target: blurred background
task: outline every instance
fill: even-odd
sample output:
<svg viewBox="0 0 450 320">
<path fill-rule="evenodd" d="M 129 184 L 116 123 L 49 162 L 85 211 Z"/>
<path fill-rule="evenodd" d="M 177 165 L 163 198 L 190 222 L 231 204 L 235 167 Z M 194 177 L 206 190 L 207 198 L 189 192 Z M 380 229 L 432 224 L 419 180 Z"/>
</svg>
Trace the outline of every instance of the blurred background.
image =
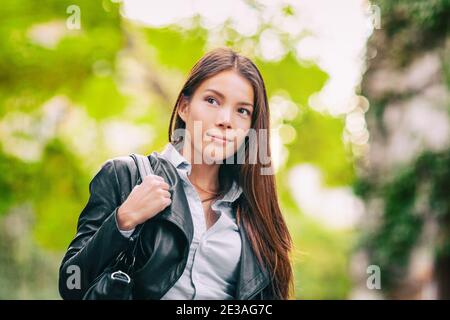
<svg viewBox="0 0 450 320">
<path fill-rule="evenodd" d="M 210 48 L 228 46 L 253 59 L 263 74 L 270 99 L 273 160 L 275 164 L 279 197 L 295 243 L 294 262 L 297 299 L 450 299 L 450 98 L 450 41 L 449 36 L 450 2 L 446 0 L 348 0 L 344 1 L 322 0 L 239 0 L 225 1 L 191 0 L 140 1 L 136 0 L 2 0 L 0 11 L 0 299 L 60 299 L 57 289 L 59 263 L 76 231 L 77 218 L 87 201 L 89 182 L 107 159 L 135 152 L 146 154 L 161 150 L 166 143 L 169 117 L 177 95 L 191 67 Z"/>
</svg>

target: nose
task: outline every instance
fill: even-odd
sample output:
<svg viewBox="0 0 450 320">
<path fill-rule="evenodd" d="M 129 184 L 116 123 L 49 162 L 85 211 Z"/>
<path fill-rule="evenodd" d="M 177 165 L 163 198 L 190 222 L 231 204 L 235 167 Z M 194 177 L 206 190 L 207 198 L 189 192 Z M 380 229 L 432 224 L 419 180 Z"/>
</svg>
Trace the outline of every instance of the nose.
<svg viewBox="0 0 450 320">
<path fill-rule="evenodd" d="M 231 108 L 227 108 L 225 107 L 223 108 L 219 108 L 218 111 L 216 123 L 217 126 L 224 127 L 226 130 L 226 128 L 230 128 L 232 127 L 231 122 Z"/>
</svg>

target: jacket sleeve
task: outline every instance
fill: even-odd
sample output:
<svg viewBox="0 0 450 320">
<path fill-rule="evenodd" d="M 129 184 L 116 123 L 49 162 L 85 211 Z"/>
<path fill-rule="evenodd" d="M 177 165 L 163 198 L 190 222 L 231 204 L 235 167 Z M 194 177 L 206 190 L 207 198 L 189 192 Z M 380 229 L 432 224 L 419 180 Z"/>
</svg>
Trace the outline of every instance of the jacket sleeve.
<svg viewBox="0 0 450 320">
<path fill-rule="evenodd" d="M 116 216 L 117 210 L 121 203 L 121 192 L 115 168 L 114 160 L 107 160 L 89 184 L 90 195 L 87 203 L 79 217 L 76 236 L 70 244 L 59 269 L 59 291 L 62 299 L 81 299 L 91 283 L 127 246 L 130 240 L 121 234 L 116 224 Z"/>
</svg>

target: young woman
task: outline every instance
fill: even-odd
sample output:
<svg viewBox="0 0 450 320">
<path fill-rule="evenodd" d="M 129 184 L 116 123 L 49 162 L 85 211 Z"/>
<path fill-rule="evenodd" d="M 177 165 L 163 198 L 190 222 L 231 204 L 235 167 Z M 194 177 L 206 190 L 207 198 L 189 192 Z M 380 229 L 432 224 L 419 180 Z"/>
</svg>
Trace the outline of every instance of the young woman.
<svg viewBox="0 0 450 320">
<path fill-rule="evenodd" d="M 138 185 L 138 173 L 130 157 L 119 157 L 106 162 L 90 184 L 90 198 L 79 219 L 77 233 L 61 263 L 59 288 L 62 297 L 68 299 L 80 299 L 91 283 L 128 244 L 138 225 L 142 225 L 136 257 L 134 297 L 138 299 L 287 299 L 293 296 L 293 275 L 290 258 L 292 242 L 278 203 L 275 178 L 271 171 L 269 137 L 269 109 L 264 82 L 260 73 L 252 61 L 227 48 L 220 48 L 205 54 L 193 67 L 179 95 L 172 113 L 169 128 L 169 142 L 161 154 L 154 152 L 149 158 L 155 174 L 147 177 Z M 81 279 L 78 283 L 71 278 L 72 270 L 79 270 Z M 261 161 L 262 149 L 269 158 Z"/>
</svg>

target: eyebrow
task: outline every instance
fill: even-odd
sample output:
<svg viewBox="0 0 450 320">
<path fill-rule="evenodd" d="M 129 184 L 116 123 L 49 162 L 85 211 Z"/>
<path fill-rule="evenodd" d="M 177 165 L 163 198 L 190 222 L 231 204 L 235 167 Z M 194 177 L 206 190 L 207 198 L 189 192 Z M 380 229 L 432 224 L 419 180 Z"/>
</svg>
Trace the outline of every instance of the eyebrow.
<svg viewBox="0 0 450 320">
<path fill-rule="evenodd" d="M 225 100 L 225 96 L 220 92 L 214 89 L 209 88 L 204 91 L 210 91 L 214 93 L 220 97 L 220 98 Z M 238 102 L 238 104 L 242 105 L 246 105 L 252 107 L 253 109 L 253 104 L 248 102 Z"/>
</svg>

